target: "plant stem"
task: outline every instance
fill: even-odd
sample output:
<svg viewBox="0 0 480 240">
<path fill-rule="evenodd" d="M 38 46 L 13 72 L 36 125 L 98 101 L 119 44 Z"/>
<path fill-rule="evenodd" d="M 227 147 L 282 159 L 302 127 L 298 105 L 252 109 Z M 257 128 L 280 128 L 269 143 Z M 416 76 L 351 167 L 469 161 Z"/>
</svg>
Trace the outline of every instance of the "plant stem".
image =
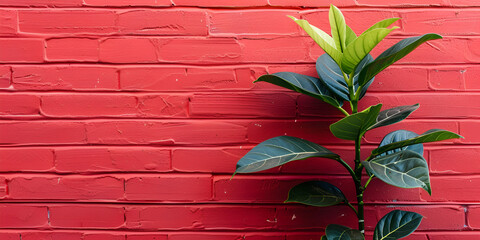
<svg viewBox="0 0 480 240">
<path fill-rule="evenodd" d="M 345 110 L 341 107 L 338 107 L 338 108 L 345 116 L 349 116 L 350 114 Z"/>
<path fill-rule="evenodd" d="M 358 221 L 358 229 L 363 235 L 364 233 L 364 208 L 363 195 L 364 189 L 361 183 L 363 166 L 361 166 L 360 157 L 360 153 L 361 153 L 360 149 L 361 145 L 360 143 L 361 139 L 359 138 L 355 140 L 355 174 L 357 177 L 358 181 L 355 182 L 356 191 L 358 207 L 358 215 L 357 213 Z"/>
<path fill-rule="evenodd" d="M 358 218 L 358 212 L 356 208 L 351 204 L 349 202 L 345 202 L 345 204 L 351 208 L 355 213 L 357 216 Z"/>
<path fill-rule="evenodd" d="M 357 177 L 354 171 L 345 161 L 340 158 L 337 158 L 338 162 L 342 164 L 348 171 L 351 176 L 354 180 L 355 181 L 357 181 Z"/>
</svg>

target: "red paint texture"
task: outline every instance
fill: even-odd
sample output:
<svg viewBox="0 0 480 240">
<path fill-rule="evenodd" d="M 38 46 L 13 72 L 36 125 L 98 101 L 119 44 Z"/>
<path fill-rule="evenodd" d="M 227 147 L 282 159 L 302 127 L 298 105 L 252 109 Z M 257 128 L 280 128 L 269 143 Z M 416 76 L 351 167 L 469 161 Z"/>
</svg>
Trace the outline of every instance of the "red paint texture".
<svg viewBox="0 0 480 240">
<path fill-rule="evenodd" d="M 288 71 L 316 76 L 315 61 L 322 51 L 286 14 L 308 20 L 329 32 L 328 7 L 332 2 L 344 11 L 347 23 L 358 33 L 383 18 L 400 17 L 397 30 L 372 52 L 374 56 L 405 37 L 431 32 L 444 35 L 444 39 L 430 42 L 378 75 L 361 104 L 361 109 L 380 102 L 386 107 L 420 103 L 421 107 L 402 123 L 371 131 L 364 138 L 363 158 L 392 130 L 406 129 L 421 133 L 434 127 L 461 133 L 466 139 L 425 145 L 425 157 L 429 160 L 433 192 L 431 196 L 421 189 L 398 189 L 374 179 L 366 193 L 366 217 L 367 237 L 371 237 L 376 221 L 393 209 L 415 211 L 424 215 L 420 230 L 408 238 L 415 240 L 471 240 L 480 238 L 480 169 L 479 165 L 480 123 L 480 34 L 478 1 L 456 0 L 395 0 L 391 1 L 363 0 L 241 0 L 0 0 L 0 239 L 5 240 L 299 240 L 319 239 L 326 224 L 337 223 L 355 226 L 350 210 L 345 207 L 317 208 L 283 203 L 289 188 L 302 181 L 318 179 L 337 184 L 349 198 L 354 198 L 352 182 L 338 163 L 327 159 L 308 159 L 256 174 L 231 176 L 237 160 L 256 144 L 269 138 L 285 134 L 315 141 L 340 154 L 350 163 L 353 156 L 351 143 L 333 137 L 327 127 L 342 115 L 323 102 L 265 83 L 251 83 L 263 74 Z"/>
</svg>

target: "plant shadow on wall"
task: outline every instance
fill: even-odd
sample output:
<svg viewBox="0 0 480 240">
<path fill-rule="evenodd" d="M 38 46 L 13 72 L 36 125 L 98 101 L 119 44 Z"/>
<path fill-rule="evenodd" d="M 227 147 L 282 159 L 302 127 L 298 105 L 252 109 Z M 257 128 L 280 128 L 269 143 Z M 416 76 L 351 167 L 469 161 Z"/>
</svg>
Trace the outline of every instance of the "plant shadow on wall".
<svg viewBox="0 0 480 240">
<path fill-rule="evenodd" d="M 311 206 L 324 207 L 342 204 L 348 205 L 358 218 L 358 229 L 352 229 L 345 226 L 333 224 L 327 226 L 322 240 L 350 240 L 364 239 L 364 193 L 372 179 L 377 178 L 388 184 L 402 188 L 422 188 L 431 195 L 431 189 L 428 165 L 423 155 L 423 143 L 460 138 L 457 134 L 442 129 L 433 129 L 420 134 L 406 130 L 397 130 L 386 135 L 377 148 L 373 150 L 368 158 L 361 160 L 361 139 L 367 131 L 399 122 L 407 118 L 419 105 L 400 106 L 381 111 L 382 104 L 371 106 L 361 111 L 358 110 L 358 101 L 362 99 L 375 76 L 383 70 L 408 54 L 424 42 L 443 38 L 436 34 L 428 34 L 404 39 L 389 48 L 374 59 L 369 53 L 375 46 L 397 27 L 387 28 L 399 18 L 384 19 L 357 36 L 347 24 L 340 10 L 332 5 L 329 14 L 332 36 L 303 20 L 290 17 L 326 52 L 315 62 L 319 78 L 288 72 L 282 72 L 261 76 L 257 81 L 268 82 L 324 101 L 342 112 L 346 116 L 329 127 L 335 137 L 355 142 L 355 166 L 350 166 L 337 154 L 313 142 L 290 136 L 280 136 L 269 139 L 256 146 L 238 161 L 235 173 L 252 173 L 280 166 L 288 162 L 315 157 L 326 158 L 340 163 L 350 175 L 356 190 L 356 200 L 347 199 L 340 189 L 330 183 L 321 181 L 310 181 L 299 184 L 290 189 L 286 202 L 300 203 Z M 394 210 L 380 219 L 375 228 L 373 240 L 390 240 L 403 238 L 415 231 L 423 217 L 418 213 L 398 210 Z M 347 112 L 342 106 L 345 101 L 350 103 L 351 113 Z M 362 180 L 363 170 L 368 178 Z"/>
</svg>

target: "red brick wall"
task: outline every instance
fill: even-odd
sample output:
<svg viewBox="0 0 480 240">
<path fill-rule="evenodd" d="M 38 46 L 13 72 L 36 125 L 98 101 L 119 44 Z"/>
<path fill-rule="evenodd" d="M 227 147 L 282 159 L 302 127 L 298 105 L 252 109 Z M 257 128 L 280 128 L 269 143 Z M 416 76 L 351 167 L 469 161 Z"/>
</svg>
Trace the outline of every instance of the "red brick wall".
<svg viewBox="0 0 480 240">
<path fill-rule="evenodd" d="M 249 148 L 268 138 L 285 134 L 310 139 L 351 157 L 351 146 L 334 138 L 328 131 L 328 125 L 340 115 L 329 106 L 268 84 L 251 84 L 255 78 L 268 72 L 291 71 L 315 75 L 314 61 L 322 52 L 286 15 L 301 17 L 328 31 L 327 12 L 330 1 L 318 0 L 171 0 L 134 0 L 0 0 L 0 240 L 33 240 L 167 240 L 278 240 L 319 239 L 323 226 L 330 223 L 355 224 L 349 210 L 343 207 L 317 208 L 282 203 L 290 186 L 307 179 L 324 179 L 336 183 L 352 198 L 353 187 L 345 172 L 334 162 L 319 159 L 293 163 L 261 174 L 237 175 L 233 181 L 229 181 L 236 162 Z M 431 167 L 433 193 L 430 197 L 425 191 L 396 189 L 375 180 L 367 191 L 367 229 L 371 231 L 378 219 L 393 208 L 413 210 L 425 216 L 418 232 L 408 239 L 429 240 L 461 239 L 472 240 L 480 239 L 480 166 L 479 162 L 480 126 L 480 0 L 395 0 L 386 5 L 377 0 L 342 0 L 332 2 L 343 10 L 348 24 L 359 33 L 378 20 L 389 17 L 401 17 L 398 30 L 374 51 L 375 55 L 403 37 L 430 32 L 442 34 L 446 38 L 428 43 L 377 77 L 362 105 L 382 102 L 387 107 L 419 103 L 422 107 L 403 123 L 373 131 L 366 136 L 365 145 L 370 151 L 386 132 L 401 128 L 422 132 L 431 128 L 442 128 L 462 134 L 465 140 L 426 145 L 426 155 Z"/>
</svg>

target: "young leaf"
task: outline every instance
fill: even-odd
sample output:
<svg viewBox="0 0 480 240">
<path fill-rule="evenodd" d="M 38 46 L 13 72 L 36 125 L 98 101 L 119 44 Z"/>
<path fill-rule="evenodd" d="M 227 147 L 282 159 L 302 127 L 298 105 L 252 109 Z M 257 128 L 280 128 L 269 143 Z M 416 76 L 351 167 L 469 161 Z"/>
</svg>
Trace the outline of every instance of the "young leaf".
<svg viewBox="0 0 480 240">
<path fill-rule="evenodd" d="M 373 240 L 395 240 L 406 237 L 416 230 L 420 224 L 423 216 L 418 213 L 398 210 L 394 210 L 387 214 L 378 222 L 374 232 Z"/>
<path fill-rule="evenodd" d="M 326 227 L 326 231 L 325 231 L 327 239 L 330 240 L 364 240 L 364 237 L 362 233 L 358 230 L 349 228 L 341 225 L 331 224 Z"/>
<path fill-rule="evenodd" d="M 415 104 L 413 105 L 401 106 L 385 110 L 380 112 L 376 120 L 376 123 L 370 127 L 369 127 L 368 131 L 369 130 L 379 127 L 390 125 L 401 121 L 405 119 L 414 111 L 418 109 L 419 105 L 420 104 Z"/>
<path fill-rule="evenodd" d="M 379 28 L 366 32 L 361 35 L 350 44 L 348 46 L 343 52 L 343 56 L 341 66 L 345 73 L 350 74 L 367 54 L 381 41 L 392 31 L 399 27 L 394 27 L 390 29 L 384 28 Z"/>
<path fill-rule="evenodd" d="M 248 173 L 261 171 L 279 166 L 292 161 L 305 159 L 313 157 L 320 157 L 334 159 L 336 160 L 339 156 L 338 155 L 319 145 L 303 139 L 287 136 L 279 136 L 267 140 L 259 144 L 251 150 L 237 162 L 236 170 L 234 174 L 239 173 Z"/>
<path fill-rule="evenodd" d="M 347 46 L 357 38 L 357 36 L 353 30 L 347 25 L 346 26 L 346 38 L 345 45 Z"/>
<path fill-rule="evenodd" d="M 329 126 L 331 131 L 337 138 L 348 140 L 355 140 L 361 138 L 365 133 L 372 125 L 376 123 L 376 119 L 380 111 L 382 104 L 377 104 L 379 105 L 372 106 L 364 110 L 364 111 L 347 116 L 333 124 Z"/>
<path fill-rule="evenodd" d="M 381 28 L 386 28 L 388 27 L 395 22 L 401 18 L 388 18 L 390 19 L 385 19 L 378 22 L 373 25 L 362 33 L 363 34 L 374 29 Z"/>
<path fill-rule="evenodd" d="M 403 188 L 415 188 L 420 187 L 426 190 L 430 195 L 431 193 L 430 181 L 429 174 L 428 165 L 423 156 L 415 152 L 406 150 L 405 150 L 391 154 L 377 157 L 369 161 L 362 162 L 368 172 L 374 175 L 386 183 L 395 186 Z"/>
<path fill-rule="evenodd" d="M 308 35 L 329 55 L 334 59 L 336 63 L 340 66 L 342 57 L 342 52 L 335 47 L 335 42 L 333 38 L 328 35 L 328 34 L 314 26 L 309 24 L 308 21 L 304 20 L 296 19 L 295 17 L 289 16 L 290 18 L 296 22 L 299 26 L 303 28 Z"/>
<path fill-rule="evenodd" d="M 345 48 L 346 44 L 346 25 L 344 17 L 340 10 L 335 6 L 334 5 L 330 5 L 329 16 L 329 21 L 331 26 L 331 30 L 332 36 L 334 40 L 336 48 L 341 52 L 343 52 Z"/>
<path fill-rule="evenodd" d="M 374 61 L 363 68 L 359 76 L 359 83 L 362 87 L 367 84 L 369 80 L 375 76 L 384 69 L 402 58 L 411 52 L 420 45 L 428 40 L 441 39 L 442 37 L 436 34 L 425 34 L 425 35 L 414 37 L 412 37 L 402 40 L 385 51 L 377 57 Z"/>
<path fill-rule="evenodd" d="M 459 138 L 463 138 L 463 137 L 455 133 L 448 131 L 440 129 L 431 129 L 420 135 L 416 137 L 408 139 L 402 141 L 394 142 L 390 144 L 382 146 L 372 151 L 372 155 L 378 155 L 388 151 L 400 148 L 411 145 L 422 143 L 432 142 L 445 140 Z"/>
<path fill-rule="evenodd" d="M 258 78 L 255 82 L 259 82 L 262 81 L 271 83 L 275 85 L 283 87 L 301 93 L 308 95 L 321 100 L 337 108 L 343 106 L 343 101 L 339 100 L 337 96 L 328 90 L 322 83 L 320 79 L 296 73 L 288 72 L 281 72 L 268 75 L 264 75 Z"/>
<path fill-rule="evenodd" d="M 297 185 L 290 189 L 287 200 L 284 202 L 294 202 L 301 203 L 307 205 L 320 207 L 331 206 L 337 204 L 348 201 L 342 192 L 342 191 L 335 186 L 327 182 L 319 181 L 309 181 Z"/>
<path fill-rule="evenodd" d="M 399 130 L 391 132 L 384 137 L 379 145 L 379 147 L 381 147 L 392 143 L 401 141 L 406 140 L 412 138 L 418 137 L 419 135 L 413 132 L 405 130 Z M 423 156 L 423 144 L 419 143 L 419 144 L 410 145 L 395 149 L 385 152 L 379 155 L 380 156 L 381 156 L 394 153 L 399 151 L 406 150 L 414 151 Z"/>
</svg>

